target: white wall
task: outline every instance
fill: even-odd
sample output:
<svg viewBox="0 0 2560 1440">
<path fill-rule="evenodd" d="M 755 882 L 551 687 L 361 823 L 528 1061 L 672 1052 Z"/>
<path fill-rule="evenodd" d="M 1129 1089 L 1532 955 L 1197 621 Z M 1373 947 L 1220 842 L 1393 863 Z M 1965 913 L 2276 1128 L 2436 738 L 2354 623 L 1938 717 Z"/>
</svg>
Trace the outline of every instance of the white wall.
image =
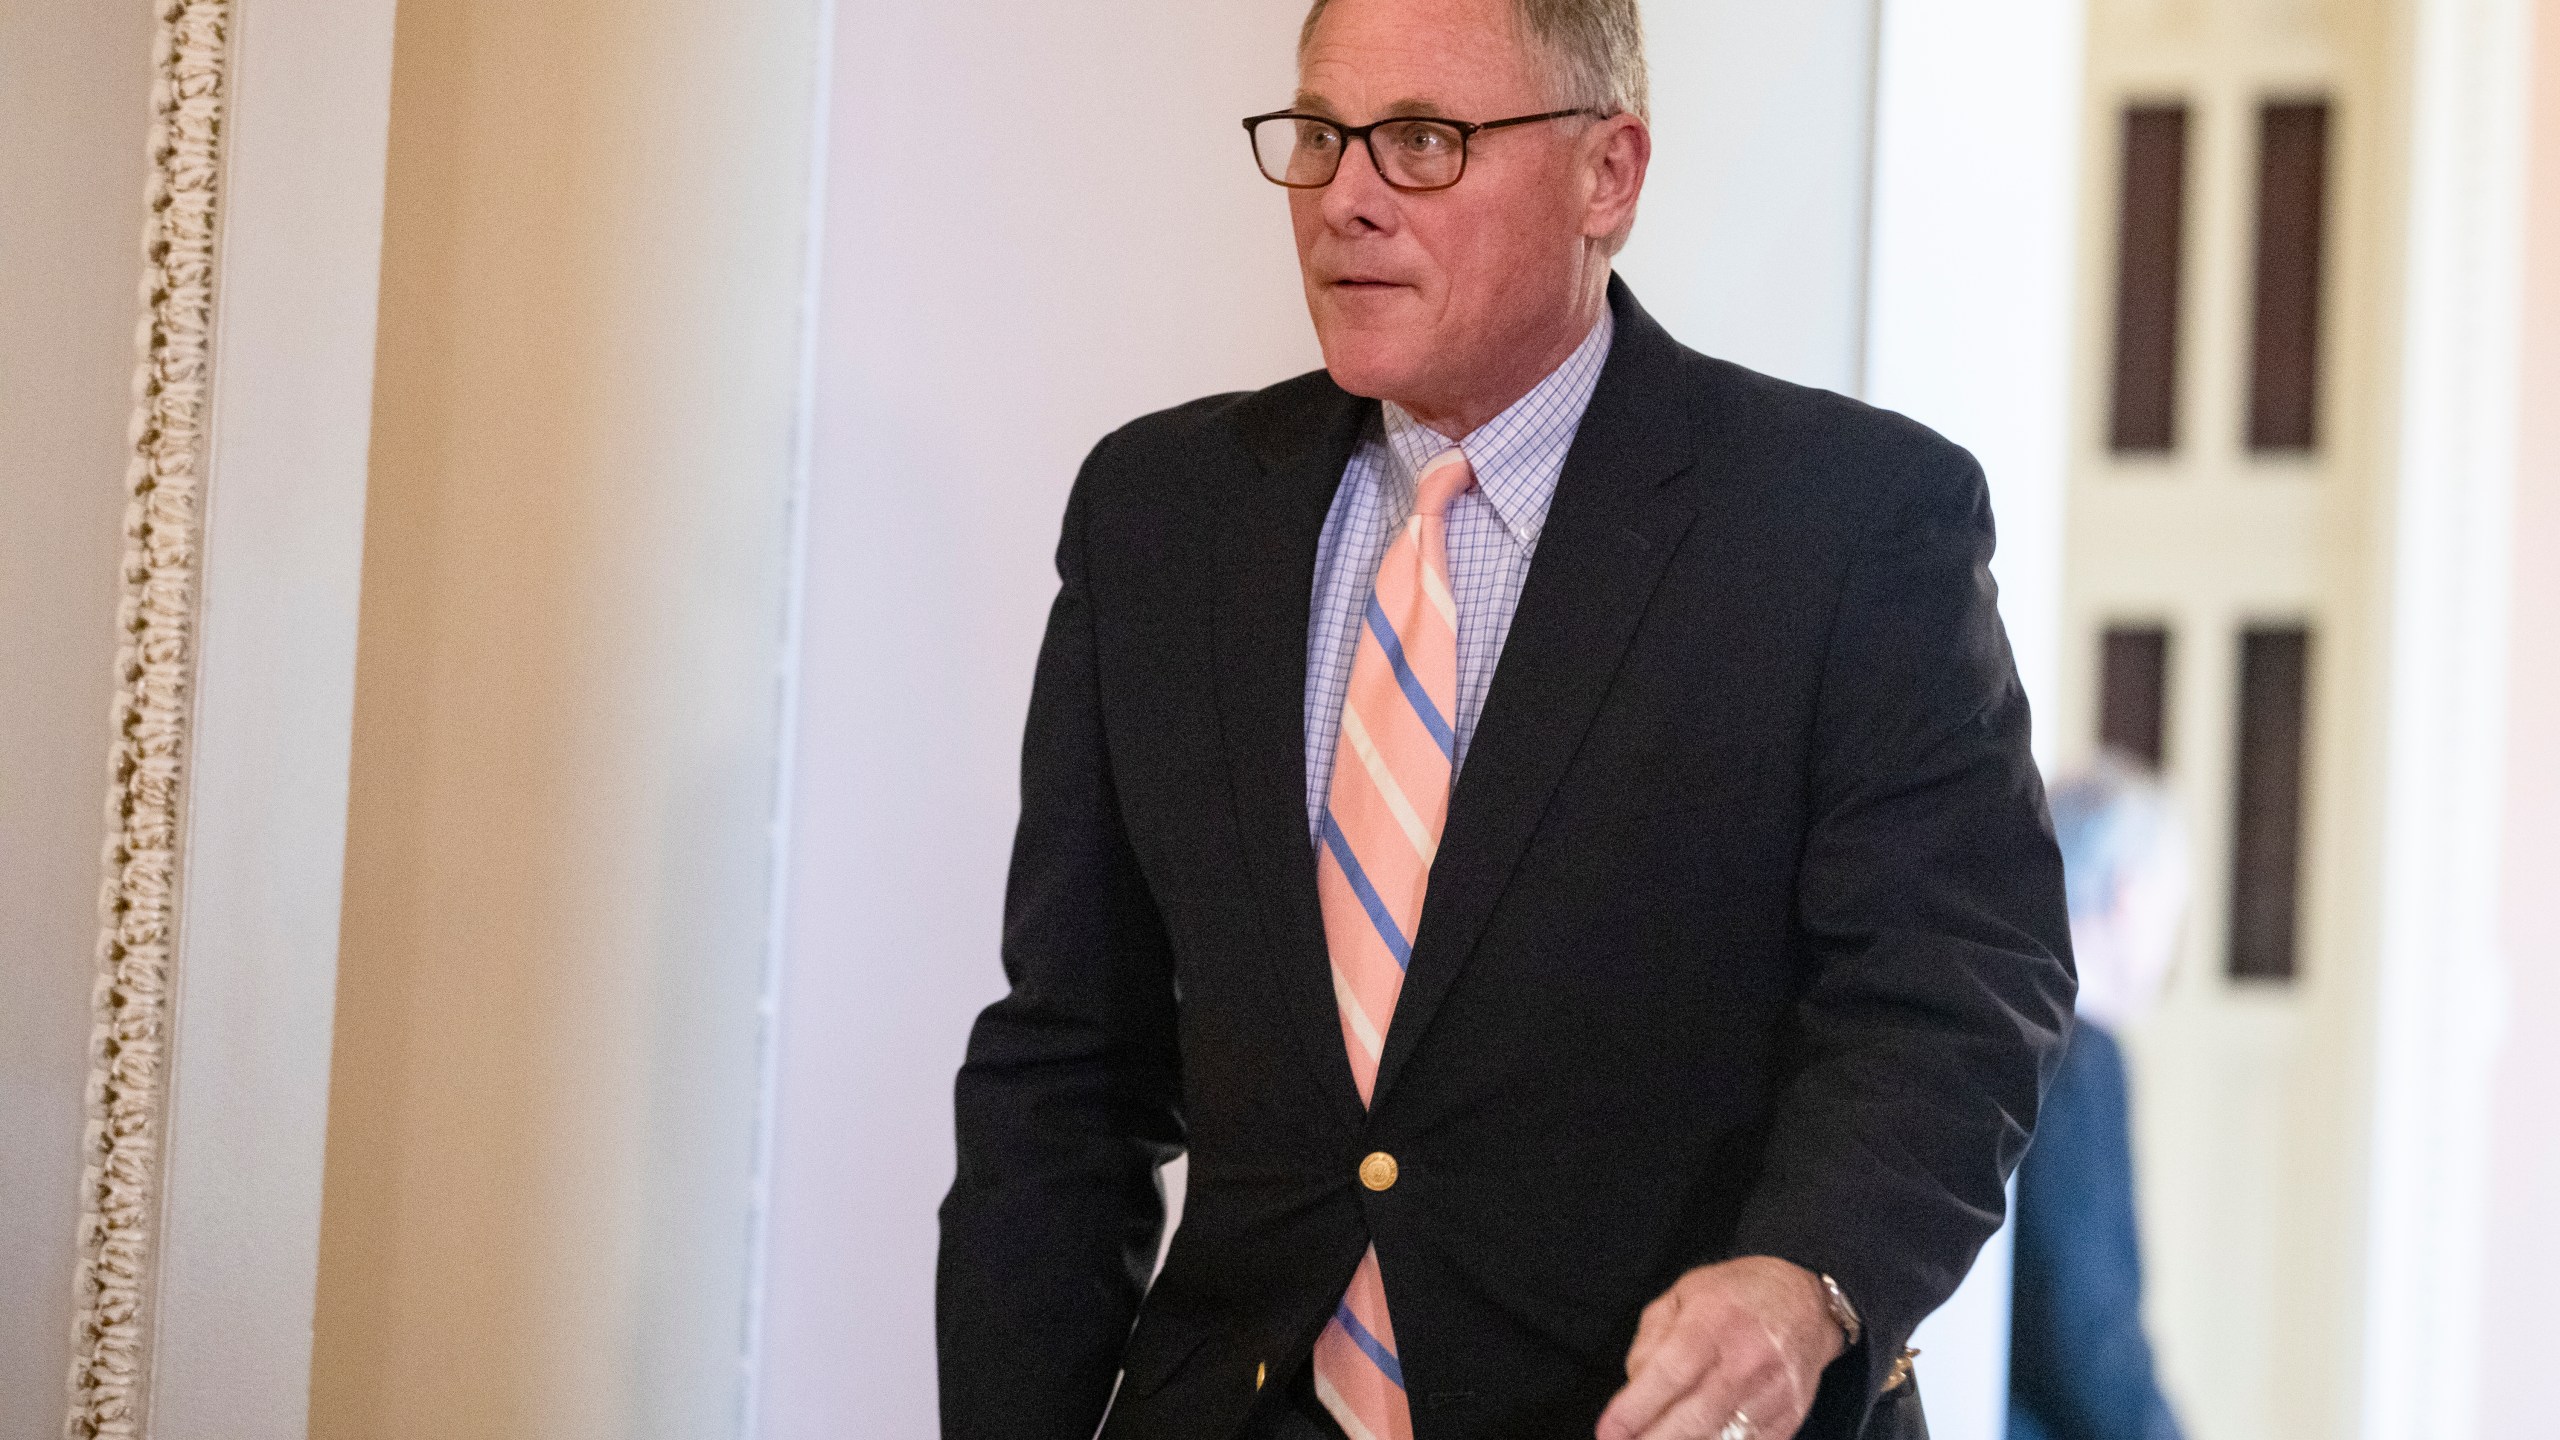
<svg viewBox="0 0 2560 1440">
<path fill-rule="evenodd" d="M 2550 1399 L 2534 1339 L 2560 1276 L 2560 1237 L 2550 1221 L 2560 1213 L 2560 1128 L 2551 1124 L 2550 1100 L 2560 1089 L 2560 926 L 2551 894 L 2560 870 L 2560 645 L 2553 644 L 2553 617 L 2560 616 L 2560 411 L 2545 403 L 2524 406 L 2516 481 L 2510 652 L 2503 949 L 2509 975 L 2507 1027 L 2493 1084 L 2495 1153 L 2489 1192 L 2486 1251 L 2493 1259 L 2484 1285 L 2481 1440 L 2539 1440 L 2551 1427 Z M 2560 0 L 2537 3 L 2522 394 L 2546 397 L 2560 391 Z"/>
<path fill-rule="evenodd" d="M 1884 0 L 1877 97 L 1871 284 L 1863 397 L 1910 415 L 1972 449 L 1986 469 L 2001 540 L 1994 567 L 2020 676 L 2038 717 L 2037 755 L 2051 763 L 2058 677 L 2065 480 L 2068 465 L 2080 107 L 2084 68 L 2083 6 L 2051 0 Z"/>
<path fill-rule="evenodd" d="M 1617 267 L 1657 319 L 1692 347 L 1791 380 L 1851 394 L 1860 394 L 1865 347 L 1869 169 L 1875 0 L 1653 0 L 1646 12 L 1657 155 L 1635 233 Z"/>
<path fill-rule="evenodd" d="M 121 535 L 144 200 L 153 7 L 140 2 L 62 5 L 44 0 L 0 0 L 0 223 L 0 966 L 0 1376 L 0 1437 L 53 1435 L 67 1403 L 93 948 L 97 934 Z"/>
<path fill-rule="evenodd" d="M 931 1291 L 935 1206 L 951 1175 L 950 1084 L 971 1016 L 1002 990 L 995 947 L 1022 711 L 1053 577 L 1049 559 L 1066 485 L 1091 442 L 1136 413 L 1212 391 L 1261 385 L 1318 363 L 1298 294 L 1282 196 L 1252 174 L 1235 118 L 1285 99 L 1299 0 L 1110 0 L 1064 12 L 980 0 L 943 7 L 844 5 L 838 19 L 812 489 L 807 512 L 806 613 L 761 1412 L 767 1437 L 926 1433 L 934 1410 Z M 1622 268 L 1656 314 L 1691 344 L 1791 378 L 1854 392 L 1865 381 L 1871 3 L 1853 0 L 1775 6 L 1719 0 L 1650 7 L 1659 147 L 1644 213 Z M 1087 173 L 1054 173 L 1017 142 L 1023 133 L 1105 134 L 1146 121 L 1152 140 Z M 1988 1419 L 1942 1427 L 1951 1436 L 1997 1436 Z M 2005 1293 L 1980 1324 L 2005 1333 Z"/>
<path fill-rule="evenodd" d="M 814 458 L 808 513 L 802 706 L 761 1413 L 765 1436 L 926 1435 L 935 1416 L 931 1286 L 936 1206 L 951 1177 L 950 1088 L 970 1018 L 1003 990 L 996 955 L 1001 888 L 1015 806 L 1016 754 L 1065 492 L 1086 449 L 1134 415 L 1214 391 L 1258 386 L 1319 364 L 1298 291 L 1283 194 L 1255 175 L 1237 118 L 1287 100 L 1295 0 L 1101 0 L 1065 7 L 977 1 L 931 6 L 847 4 L 839 8 Z"/>
</svg>

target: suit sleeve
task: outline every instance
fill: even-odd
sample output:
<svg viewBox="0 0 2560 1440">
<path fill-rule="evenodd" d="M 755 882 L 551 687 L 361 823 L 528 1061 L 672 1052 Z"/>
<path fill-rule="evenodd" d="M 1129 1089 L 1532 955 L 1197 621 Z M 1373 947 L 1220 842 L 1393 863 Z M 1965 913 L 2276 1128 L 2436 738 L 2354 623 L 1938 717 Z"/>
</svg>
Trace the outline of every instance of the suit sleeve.
<svg viewBox="0 0 2560 1440">
<path fill-rule="evenodd" d="M 1109 440 L 1088 461 L 1070 503 L 1057 561 L 1061 582 L 1039 658 L 1024 742 L 1021 801 L 1004 913 L 1002 961 L 1011 992 L 978 1017 L 956 1085 L 957 1175 L 941 1210 L 937 1321 L 942 1427 L 949 1440 L 1090 1440 L 1109 1401 L 1125 1339 L 1151 1269 L 1165 1213 L 1154 1172 L 1183 1142 L 1170 947 L 1122 824 L 1105 743 L 1084 538 L 1096 476 L 1105 469 Z"/>
<path fill-rule="evenodd" d="M 1982 472 L 1964 452 L 1934 441 L 1884 503 L 1847 565 L 1822 677 L 1809 778 L 1809 826 L 1795 915 L 1811 961 L 1781 1052 L 1781 1083 L 1760 1178 L 1745 1205 L 1735 1253 L 1781 1256 L 1838 1280 L 1862 1315 L 1864 1340 L 1828 1373 L 1808 1433 L 1856 1434 L 1915 1325 L 1951 1294 L 2004 1214 L 2006 1180 L 2018 1163 L 2069 1026 L 2074 989 L 2060 864 L 2030 748 L 2028 710 L 1995 605 L 1992 522 Z"/>
</svg>

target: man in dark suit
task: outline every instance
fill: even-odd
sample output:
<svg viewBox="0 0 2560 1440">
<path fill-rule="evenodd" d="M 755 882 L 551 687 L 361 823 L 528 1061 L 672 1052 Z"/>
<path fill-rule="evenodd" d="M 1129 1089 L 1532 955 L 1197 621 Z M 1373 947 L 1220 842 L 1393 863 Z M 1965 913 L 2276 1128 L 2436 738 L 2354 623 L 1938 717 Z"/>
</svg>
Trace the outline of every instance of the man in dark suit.
<svg viewBox="0 0 2560 1440">
<path fill-rule="evenodd" d="M 1310 14 L 1292 109 L 1248 122 L 1265 176 L 1286 186 L 1326 372 L 1138 420 L 1096 448 L 1070 498 L 1030 717 L 1003 946 L 1011 993 L 980 1017 L 957 1085 L 958 1173 L 944 1208 L 938 1319 L 944 1432 L 953 1437 L 1402 1436 L 1764 1440 L 1924 1434 L 1904 1342 L 1994 1231 L 2072 1007 L 2061 877 L 1987 564 L 1993 539 L 1982 474 L 1965 453 L 1910 422 L 1696 355 L 1662 332 L 1609 269 L 1635 217 L 1650 147 L 1634 0 L 1331 0 Z M 1188 1151 L 1188 1208 L 1151 1285 L 1163 1213 L 1156 1168 Z"/>
</svg>

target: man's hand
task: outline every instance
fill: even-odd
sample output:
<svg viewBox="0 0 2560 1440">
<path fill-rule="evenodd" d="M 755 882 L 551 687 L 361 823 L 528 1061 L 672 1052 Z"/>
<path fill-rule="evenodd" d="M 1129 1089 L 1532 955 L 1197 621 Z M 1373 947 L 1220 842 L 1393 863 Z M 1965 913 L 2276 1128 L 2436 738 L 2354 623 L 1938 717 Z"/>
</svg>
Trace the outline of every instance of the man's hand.
<svg viewBox="0 0 2560 1440">
<path fill-rule="evenodd" d="M 1792 1440 L 1810 1410 L 1822 1372 L 1845 1348 L 1846 1338 L 1831 1316 L 1819 1276 L 1785 1260 L 1757 1255 L 1691 1270 L 1645 1310 L 1626 1363 L 1630 1381 L 1599 1419 L 1597 1440 L 1715 1440 L 1740 1416 L 1750 1440 Z"/>
</svg>

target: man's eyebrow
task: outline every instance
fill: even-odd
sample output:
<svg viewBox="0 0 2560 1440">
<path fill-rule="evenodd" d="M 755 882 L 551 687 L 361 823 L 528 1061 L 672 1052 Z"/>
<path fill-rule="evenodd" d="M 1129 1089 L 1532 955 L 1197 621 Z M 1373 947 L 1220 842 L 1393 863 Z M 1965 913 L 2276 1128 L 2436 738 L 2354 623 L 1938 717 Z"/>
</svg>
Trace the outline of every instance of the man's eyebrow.
<svg viewBox="0 0 2560 1440">
<path fill-rule="evenodd" d="M 1435 102 L 1417 98 L 1405 98 L 1392 103 L 1383 112 L 1386 117 L 1399 118 L 1421 117 L 1448 118 L 1445 107 Z M 1343 118 L 1326 98 L 1314 92 L 1301 89 L 1292 100 L 1292 109 L 1333 119 Z"/>
</svg>

